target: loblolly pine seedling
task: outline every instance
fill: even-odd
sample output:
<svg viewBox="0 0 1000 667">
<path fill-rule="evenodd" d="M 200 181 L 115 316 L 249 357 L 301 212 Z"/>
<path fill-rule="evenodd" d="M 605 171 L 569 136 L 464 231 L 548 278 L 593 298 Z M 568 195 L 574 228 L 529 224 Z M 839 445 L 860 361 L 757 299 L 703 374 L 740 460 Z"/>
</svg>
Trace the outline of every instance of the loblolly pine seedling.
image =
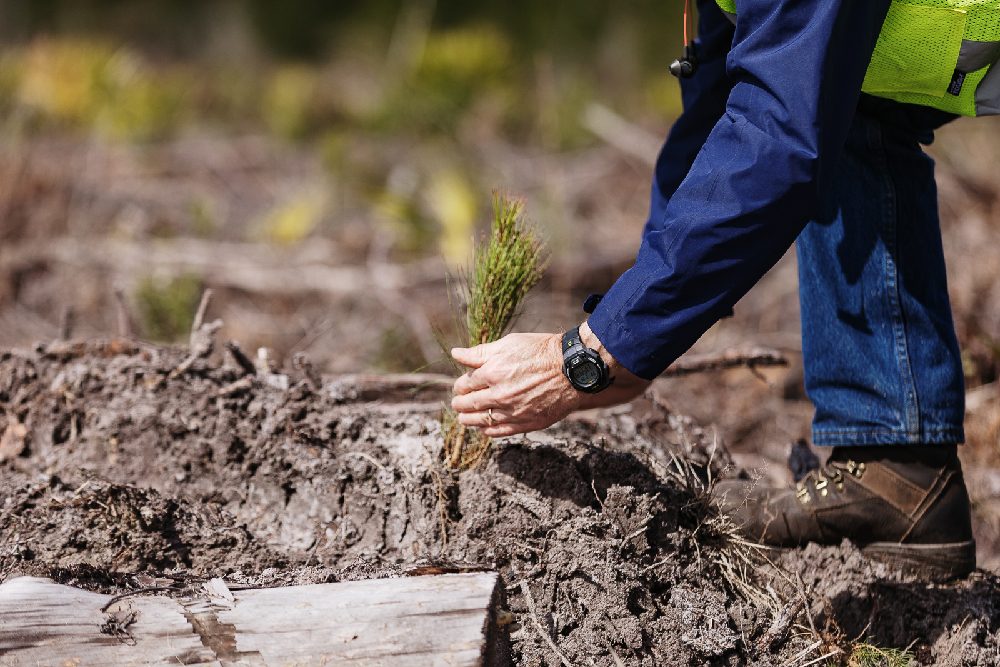
<svg viewBox="0 0 1000 667">
<path fill-rule="evenodd" d="M 914 655 L 905 649 L 891 648 L 884 648 L 868 643 L 858 643 L 853 646 L 846 663 L 847 667 L 913 667 Z"/>
<path fill-rule="evenodd" d="M 548 263 L 543 243 L 536 230 L 524 217 L 525 200 L 502 191 L 494 191 L 492 228 L 489 235 L 476 244 L 471 265 L 457 270 L 457 277 L 448 276 L 453 321 L 462 346 L 470 347 L 498 340 L 510 331 L 521 312 L 525 296 L 541 278 Z M 460 424 L 455 413 L 446 407 L 442 421 L 444 439 L 443 458 L 452 469 L 464 470 L 472 467 L 489 454 L 491 441 L 477 430 Z M 446 354 L 449 348 L 439 336 Z M 452 360 L 458 374 L 462 368 Z"/>
</svg>

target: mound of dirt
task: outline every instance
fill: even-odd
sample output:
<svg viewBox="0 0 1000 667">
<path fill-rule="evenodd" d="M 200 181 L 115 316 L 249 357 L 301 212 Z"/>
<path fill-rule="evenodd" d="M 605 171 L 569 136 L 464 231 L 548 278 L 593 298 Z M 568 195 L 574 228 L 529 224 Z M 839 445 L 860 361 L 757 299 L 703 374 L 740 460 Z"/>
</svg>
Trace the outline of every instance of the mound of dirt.
<svg viewBox="0 0 1000 667">
<path fill-rule="evenodd" d="M 231 360 L 200 358 L 178 374 L 188 350 L 115 341 L 48 345 L 0 353 L 1 458 L 0 577 L 34 574 L 112 594 L 154 584 L 178 591 L 217 575 L 236 586 L 269 586 L 481 568 L 498 569 L 507 588 L 514 665 L 802 665 L 829 652 L 832 665 L 844 660 L 856 640 L 912 650 L 918 665 L 995 665 L 1000 647 L 1000 581 L 982 572 L 946 586 L 917 583 L 866 559 L 850 544 L 788 552 L 771 564 L 733 543 L 700 492 L 701 478 L 722 474 L 729 457 L 696 425 L 650 397 L 613 410 L 581 414 L 542 432 L 497 442 L 493 456 L 475 469 L 455 474 L 440 465 L 440 386 L 411 392 L 360 386 L 358 379 L 319 382 L 302 362 L 286 375 L 262 370 L 253 375 Z"/>
<path fill-rule="evenodd" d="M 112 572 L 132 573 L 150 571 L 223 569 L 228 570 L 286 565 L 287 560 L 253 537 L 246 527 L 211 503 L 194 503 L 188 500 L 167 497 L 153 490 L 89 480 L 72 491 L 54 475 L 46 486 L 27 485 L 8 489 L 0 516 L 3 527 L 13 533 L 5 543 L 6 550 L 21 561 L 41 563 L 69 570 L 85 567 Z"/>
</svg>

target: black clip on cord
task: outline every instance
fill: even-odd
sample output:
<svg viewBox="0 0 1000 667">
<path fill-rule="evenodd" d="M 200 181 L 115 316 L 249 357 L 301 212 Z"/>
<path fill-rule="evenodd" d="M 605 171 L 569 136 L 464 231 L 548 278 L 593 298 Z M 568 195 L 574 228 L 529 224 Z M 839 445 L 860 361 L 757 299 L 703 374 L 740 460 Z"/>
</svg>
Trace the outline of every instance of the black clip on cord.
<svg viewBox="0 0 1000 667">
<path fill-rule="evenodd" d="M 694 49 L 694 40 L 684 47 L 683 56 L 679 59 L 673 61 L 669 67 L 670 73 L 679 78 L 687 79 L 693 77 L 697 71 L 699 64 Z"/>
</svg>

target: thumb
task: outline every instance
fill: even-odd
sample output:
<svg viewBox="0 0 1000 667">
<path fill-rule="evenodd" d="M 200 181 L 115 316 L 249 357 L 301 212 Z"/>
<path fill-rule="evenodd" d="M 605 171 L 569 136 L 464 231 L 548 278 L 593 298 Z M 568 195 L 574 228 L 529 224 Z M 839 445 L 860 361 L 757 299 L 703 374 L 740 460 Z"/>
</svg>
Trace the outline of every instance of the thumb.
<svg viewBox="0 0 1000 667">
<path fill-rule="evenodd" d="M 455 361 L 464 366 L 472 368 L 478 368 L 485 364 L 497 351 L 497 344 L 501 341 L 480 345 L 469 348 L 452 347 L 451 354 Z"/>
</svg>

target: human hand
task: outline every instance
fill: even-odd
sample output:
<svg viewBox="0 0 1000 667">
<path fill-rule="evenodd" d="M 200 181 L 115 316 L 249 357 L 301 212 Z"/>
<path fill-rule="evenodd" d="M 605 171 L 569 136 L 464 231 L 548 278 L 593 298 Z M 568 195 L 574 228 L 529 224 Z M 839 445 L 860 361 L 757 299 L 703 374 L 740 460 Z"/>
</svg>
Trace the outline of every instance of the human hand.
<svg viewBox="0 0 1000 667">
<path fill-rule="evenodd" d="M 651 383 L 630 373 L 613 358 L 584 323 L 580 329 L 582 342 L 601 355 L 615 380 L 614 384 L 598 394 L 586 394 L 575 389 L 562 373 L 561 334 L 511 334 L 496 342 L 469 348 L 454 348 L 451 353 L 457 362 L 474 369 L 457 380 L 452 406 L 459 414 L 459 423 L 478 427 L 488 437 L 500 437 L 542 429 L 562 419 L 575 409 L 605 407 L 626 402 L 641 394 Z"/>
<path fill-rule="evenodd" d="M 511 334 L 495 342 L 468 348 L 454 348 L 451 353 L 454 359 L 472 370 L 459 378 L 454 385 L 455 395 L 451 405 L 459 414 L 460 424 L 478 427 L 483 434 L 490 437 L 501 437 L 543 429 L 560 420 L 580 406 L 584 395 L 572 386 L 562 372 L 561 336 L 557 334 Z"/>
</svg>

